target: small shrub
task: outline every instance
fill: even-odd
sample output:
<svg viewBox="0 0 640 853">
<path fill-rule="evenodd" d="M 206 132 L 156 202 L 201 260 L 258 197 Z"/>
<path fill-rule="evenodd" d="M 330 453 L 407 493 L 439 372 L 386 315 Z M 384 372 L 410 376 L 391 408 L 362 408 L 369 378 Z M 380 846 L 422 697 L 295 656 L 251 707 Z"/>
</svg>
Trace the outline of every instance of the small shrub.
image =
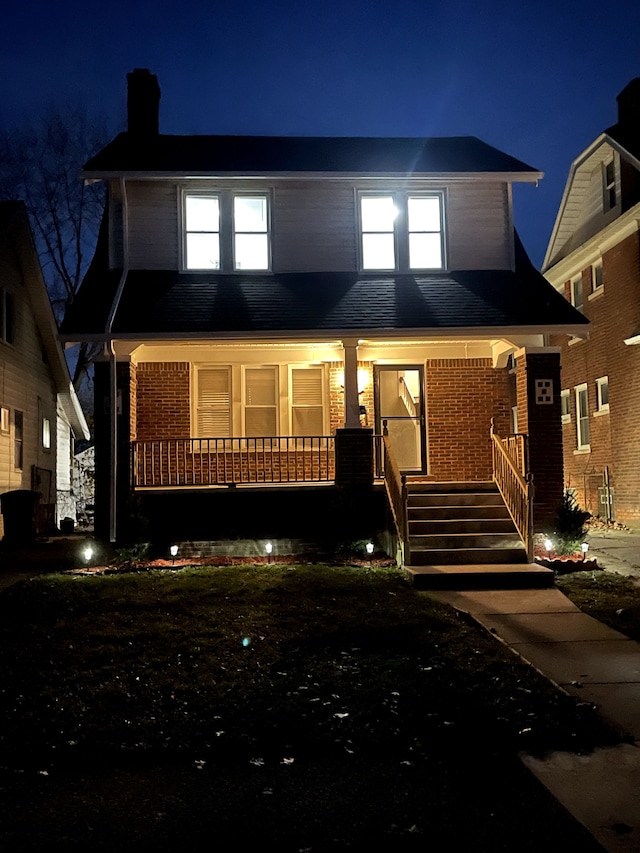
<svg viewBox="0 0 640 853">
<path fill-rule="evenodd" d="M 116 550 L 116 565 L 120 566 L 134 564 L 144 561 L 148 557 L 150 548 L 150 543 L 146 542 L 141 542 L 125 547 L 120 548 Z"/>
<path fill-rule="evenodd" d="M 553 522 L 554 528 L 552 538 L 556 553 L 561 555 L 573 553 L 580 550 L 587 532 L 586 524 L 591 515 L 588 511 L 581 509 L 571 491 L 565 490 L 562 501 L 557 510 Z"/>
</svg>

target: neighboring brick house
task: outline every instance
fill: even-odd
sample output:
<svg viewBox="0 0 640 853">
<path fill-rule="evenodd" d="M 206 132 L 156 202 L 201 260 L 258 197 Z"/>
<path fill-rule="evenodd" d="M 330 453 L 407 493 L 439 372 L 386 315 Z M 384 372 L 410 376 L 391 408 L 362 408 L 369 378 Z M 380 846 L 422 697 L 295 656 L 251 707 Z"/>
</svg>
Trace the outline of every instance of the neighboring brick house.
<svg viewBox="0 0 640 853">
<path fill-rule="evenodd" d="M 575 491 L 579 503 L 593 514 L 632 523 L 640 521 L 640 199 L 640 78 L 633 79 L 618 96 L 618 122 L 600 135 L 573 162 L 542 270 L 558 290 L 590 320 L 589 338 L 553 338 L 551 342 L 561 346 L 565 483 Z"/>
<path fill-rule="evenodd" d="M 61 330 L 64 341 L 102 341 L 105 358 L 96 364 L 96 522 L 98 531 L 119 537 L 132 492 L 139 512 L 147 516 L 160 512 L 161 497 L 174 500 L 164 526 L 175 529 L 178 515 L 203 504 L 224 485 L 223 499 L 231 506 L 242 488 L 261 491 L 260 513 L 268 510 L 292 483 L 310 491 L 321 483 L 367 491 L 381 472 L 382 434 L 386 429 L 399 469 L 418 481 L 481 481 L 492 480 L 491 418 L 500 437 L 511 432 L 512 408 L 517 405 L 522 433 L 529 431 L 530 468 L 537 477 L 537 522 L 548 519 L 562 495 L 562 473 L 558 352 L 544 345 L 550 331 L 580 335 L 587 323 L 531 265 L 512 225 L 512 182 L 537 182 L 540 172 L 472 137 L 437 139 L 173 136 L 158 134 L 159 89 L 156 78 L 144 69 L 129 74 L 129 127 L 86 164 L 83 178 L 108 184 L 108 207 L 96 256 Z M 208 518 L 218 535 L 237 530 L 219 502 Z"/>
<path fill-rule="evenodd" d="M 44 282 L 24 204 L 16 201 L 1 201 L 0 206 L 0 497 L 8 492 L 31 491 L 39 495 L 34 532 L 45 533 L 67 515 L 75 517 L 71 478 L 73 438 L 89 438 L 88 427 L 71 382 L 67 365 L 57 335 L 57 327 Z M 2 523 L 9 512 L 0 517 L 0 536 L 11 537 L 12 531 Z M 4 498 L 3 512 L 10 506 L 11 499 Z"/>
</svg>

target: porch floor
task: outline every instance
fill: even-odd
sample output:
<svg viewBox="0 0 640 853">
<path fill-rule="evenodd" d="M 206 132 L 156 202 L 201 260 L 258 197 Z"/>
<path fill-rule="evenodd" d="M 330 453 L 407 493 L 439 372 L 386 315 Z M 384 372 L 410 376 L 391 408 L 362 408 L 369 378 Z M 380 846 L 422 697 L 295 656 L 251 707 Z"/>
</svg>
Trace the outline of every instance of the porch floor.
<svg viewBox="0 0 640 853">
<path fill-rule="evenodd" d="M 535 564 L 517 563 L 500 564 L 448 565 L 431 565 L 407 567 L 404 570 L 412 582 L 414 587 L 418 589 L 497 589 L 516 588 L 520 589 L 552 587 L 554 583 L 554 571 Z"/>
</svg>

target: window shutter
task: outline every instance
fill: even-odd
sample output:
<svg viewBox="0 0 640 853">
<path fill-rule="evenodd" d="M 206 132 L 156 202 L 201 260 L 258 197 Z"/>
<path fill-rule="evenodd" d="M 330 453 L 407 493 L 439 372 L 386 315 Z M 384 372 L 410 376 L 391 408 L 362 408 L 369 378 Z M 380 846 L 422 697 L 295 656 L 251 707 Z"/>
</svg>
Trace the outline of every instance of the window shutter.
<svg viewBox="0 0 640 853">
<path fill-rule="evenodd" d="M 322 435 L 324 430 L 323 403 L 323 372 L 321 368 L 298 369 L 294 368 L 291 372 L 292 434 L 296 436 L 311 435 Z"/>
<path fill-rule="evenodd" d="M 229 437 L 231 433 L 231 413 L 230 372 L 228 367 L 208 368 L 198 370 L 197 430 L 200 437 Z"/>
<path fill-rule="evenodd" d="M 275 436 L 277 432 L 276 385 L 276 371 L 274 367 L 266 367 L 264 368 L 250 368 L 245 370 L 245 435 L 249 437 L 270 436 Z"/>
</svg>

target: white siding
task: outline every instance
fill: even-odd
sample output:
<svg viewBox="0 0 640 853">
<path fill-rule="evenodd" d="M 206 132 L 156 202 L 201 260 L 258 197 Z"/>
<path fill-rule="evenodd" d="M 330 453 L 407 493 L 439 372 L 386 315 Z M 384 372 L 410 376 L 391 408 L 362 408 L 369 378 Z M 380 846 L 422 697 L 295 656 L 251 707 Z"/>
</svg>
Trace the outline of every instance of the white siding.
<svg viewBox="0 0 640 853">
<path fill-rule="evenodd" d="M 10 409 L 10 433 L 0 433 L 0 493 L 16 489 L 30 489 L 32 465 L 51 471 L 55 489 L 56 431 L 53 426 L 56 422 L 56 394 L 48 366 L 43 359 L 42 347 L 28 298 L 14 267 L 9 261 L 12 249 L 0 244 L 0 282 L 13 293 L 15 302 L 15 343 L 11 346 L 0 342 L 0 405 Z M 15 467 L 15 437 L 14 414 L 17 409 L 24 414 L 23 449 L 23 469 L 17 471 Z M 51 426 L 51 447 L 46 451 L 42 446 L 42 425 L 41 420 L 43 416 L 49 419 Z"/>
<path fill-rule="evenodd" d="M 180 184 L 193 191 L 223 189 L 270 191 L 272 195 L 272 247 L 273 269 L 277 272 L 313 271 L 356 271 L 358 267 L 358 236 L 356 214 L 357 190 L 442 190 L 446 197 L 446 235 L 449 269 L 503 269 L 511 266 L 511 227 L 507 185 L 499 183 L 460 181 L 447 184 L 432 181 L 278 180 L 207 181 L 199 179 Z M 181 249 L 179 203 L 179 185 L 168 182 L 136 181 L 127 184 L 130 262 L 131 269 L 179 269 Z"/>
</svg>

